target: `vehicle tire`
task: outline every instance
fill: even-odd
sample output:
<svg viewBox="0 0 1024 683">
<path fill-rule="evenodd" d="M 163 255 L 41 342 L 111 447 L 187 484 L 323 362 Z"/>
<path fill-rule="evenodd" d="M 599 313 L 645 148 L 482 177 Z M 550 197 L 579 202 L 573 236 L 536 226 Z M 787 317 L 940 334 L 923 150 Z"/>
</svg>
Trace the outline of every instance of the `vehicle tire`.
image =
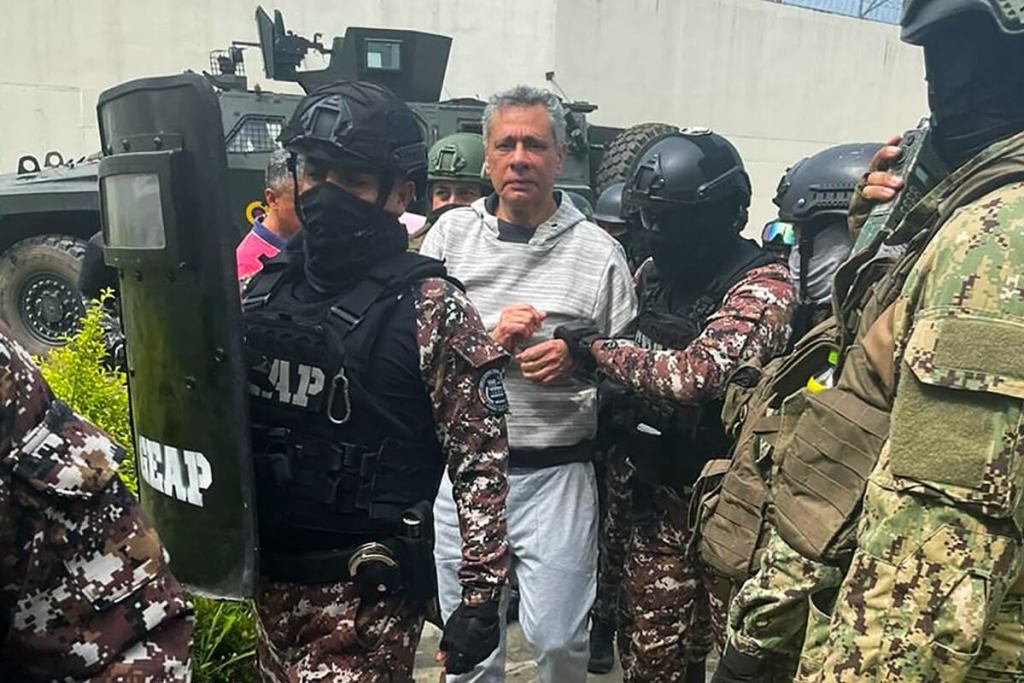
<svg viewBox="0 0 1024 683">
<path fill-rule="evenodd" d="M 664 133 L 679 130 L 676 126 L 663 123 L 650 122 L 633 126 L 620 133 L 609 143 L 596 173 L 596 190 L 598 195 L 609 186 L 615 183 L 624 181 L 637 154 L 645 144 L 655 137 Z"/>
<path fill-rule="evenodd" d="M 86 245 L 85 241 L 66 235 L 44 235 L 26 238 L 14 244 L 0 256 L 0 319 L 7 323 L 15 340 L 24 346 L 30 353 L 42 355 L 54 348 L 64 345 L 65 338 L 76 330 L 85 309 L 83 298 L 78 289 L 78 280 Z"/>
</svg>

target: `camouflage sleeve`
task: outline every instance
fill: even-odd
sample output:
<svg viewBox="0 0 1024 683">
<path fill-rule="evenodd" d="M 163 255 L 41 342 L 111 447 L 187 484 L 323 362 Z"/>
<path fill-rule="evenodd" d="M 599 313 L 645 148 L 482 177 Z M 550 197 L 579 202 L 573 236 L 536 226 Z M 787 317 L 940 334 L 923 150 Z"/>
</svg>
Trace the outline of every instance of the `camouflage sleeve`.
<svg viewBox="0 0 1024 683">
<path fill-rule="evenodd" d="M 7 608 L 0 621 L 9 626 L 0 656 L 0 680 L 187 681 L 191 677 L 188 650 L 192 629 L 190 608 L 177 581 L 170 574 L 159 538 L 115 473 L 123 452 L 102 432 L 52 399 L 39 373 L 19 347 L 0 342 L 0 400 L 3 406 L 0 440 L 3 454 L 0 478 L 0 603 Z"/>
<path fill-rule="evenodd" d="M 490 339 L 476 311 L 463 293 L 445 280 L 431 279 L 424 282 L 416 302 L 422 377 L 430 391 L 439 441 L 446 456 L 463 542 L 459 579 L 463 586 L 463 598 L 469 605 L 493 599 L 504 583 L 509 563 L 505 510 L 508 483 L 507 478 L 508 443 L 505 416 L 507 408 L 503 377 L 508 355 Z"/>
<path fill-rule="evenodd" d="M 844 575 L 841 569 L 805 558 L 789 546 L 773 529 L 769 529 L 767 542 L 758 572 L 741 586 L 729 606 L 729 639 L 731 644 L 743 653 L 760 659 L 779 658 L 774 664 L 780 670 L 790 669 L 795 670 L 806 628 L 810 597 L 818 592 L 838 587 Z"/>
<path fill-rule="evenodd" d="M 634 391 L 678 403 L 697 405 L 721 396 L 730 373 L 741 363 L 758 357 L 764 362 L 784 349 L 789 334 L 789 322 L 795 303 L 794 289 L 786 267 L 780 264 L 772 264 L 751 271 L 727 293 L 724 303 L 710 318 L 705 329 L 687 348 L 679 350 L 649 350 L 624 340 L 604 340 L 594 343 L 593 354 L 600 371 Z"/>
</svg>

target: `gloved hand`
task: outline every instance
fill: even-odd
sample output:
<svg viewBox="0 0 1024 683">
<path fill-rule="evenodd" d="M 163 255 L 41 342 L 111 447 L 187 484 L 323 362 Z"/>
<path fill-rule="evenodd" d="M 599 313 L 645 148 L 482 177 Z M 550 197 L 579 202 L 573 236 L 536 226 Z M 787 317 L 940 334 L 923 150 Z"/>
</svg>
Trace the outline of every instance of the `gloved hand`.
<svg viewBox="0 0 1024 683">
<path fill-rule="evenodd" d="M 755 657 L 736 650 L 730 642 L 725 648 L 722 654 L 718 665 L 711 679 L 712 683 L 768 683 L 770 679 L 767 663 Z"/>
<path fill-rule="evenodd" d="M 498 647 L 500 635 L 499 614 L 499 603 L 494 601 L 475 606 L 460 605 L 447 620 L 440 644 L 440 650 L 446 653 L 445 664 L 446 673 L 454 675 L 468 673 L 479 663 L 488 657 Z"/>
<path fill-rule="evenodd" d="M 596 369 L 596 362 L 591 350 L 592 343 L 602 337 L 597 329 L 587 322 L 575 321 L 556 327 L 553 333 L 553 338 L 562 340 L 566 343 L 573 358 L 584 371 L 591 373 Z"/>
</svg>

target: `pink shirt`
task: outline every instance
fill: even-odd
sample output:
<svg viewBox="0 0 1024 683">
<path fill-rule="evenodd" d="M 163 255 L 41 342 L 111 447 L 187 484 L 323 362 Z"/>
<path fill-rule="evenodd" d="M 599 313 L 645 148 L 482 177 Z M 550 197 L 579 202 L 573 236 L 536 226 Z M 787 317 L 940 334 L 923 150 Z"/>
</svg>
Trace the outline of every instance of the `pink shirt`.
<svg viewBox="0 0 1024 683">
<path fill-rule="evenodd" d="M 276 256 L 285 245 L 287 241 L 267 229 L 258 219 L 249 232 L 237 246 L 236 251 L 237 274 L 240 281 L 246 281 L 261 270 L 264 264 L 259 257 L 270 258 Z"/>
</svg>

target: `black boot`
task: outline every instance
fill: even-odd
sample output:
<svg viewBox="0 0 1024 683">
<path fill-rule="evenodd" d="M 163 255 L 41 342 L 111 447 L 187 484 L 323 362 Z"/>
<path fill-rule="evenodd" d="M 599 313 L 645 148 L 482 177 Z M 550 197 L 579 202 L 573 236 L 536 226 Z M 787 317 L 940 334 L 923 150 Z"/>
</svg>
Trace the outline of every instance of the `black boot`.
<svg viewBox="0 0 1024 683">
<path fill-rule="evenodd" d="M 613 644 L 615 632 L 614 626 L 610 623 L 599 620 L 593 620 L 591 624 L 589 647 L 590 645 L 590 656 L 588 666 L 588 672 L 596 674 L 604 674 L 610 672 L 614 666 L 615 657 Z"/>
<path fill-rule="evenodd" d="M 506 622 L 509 624 L 516 623 L 519 618 L 520 597 L 517 583 L 514 581 L 510 587 L 508 604 L 506 614 Z"/>
</svg>

